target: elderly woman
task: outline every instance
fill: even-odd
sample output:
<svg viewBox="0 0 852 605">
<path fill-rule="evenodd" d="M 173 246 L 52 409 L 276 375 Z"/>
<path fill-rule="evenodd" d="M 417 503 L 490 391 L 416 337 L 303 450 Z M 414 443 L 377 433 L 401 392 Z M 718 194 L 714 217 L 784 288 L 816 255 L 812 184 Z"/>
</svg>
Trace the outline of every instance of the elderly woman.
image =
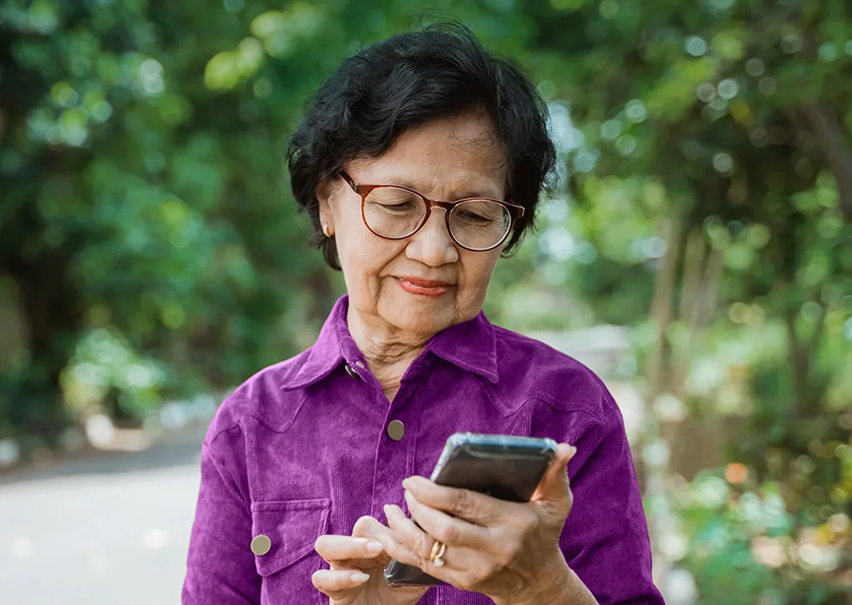
<svg viewBox="0 0 852 605">
<path fill-rule="evenodd" d="M 294 197 L 310 216 L 328 265 L 342 270 L 347 292 L 334 306 L 314 346 L 295 357 L 259 372 L 227 398 L 211 425 L 202 449 L 202 479 L 183 592 L 183 605 L 306 604 L 364 605 L 445 604 L 662 604 L 652 580 L 648 532 L 620 411 L 601 381 L 584 365 L 540 343 L 490 324 L 481 310 L 498 258 L 513 248 L 532 224 L 541 189 L 556 157 L 546 129 L 546 108 L 533 87 L 513 66 L 486 53 L 471 33 L 454 25 L 395 36 L 346 60 L 318 92 L 290 146 L 289 165 Z M 438 486 L 427 479 L 448 436 L 459 431 L 555 438 L 560 444 L 558 456 L 529 503 L 514 503 L 466 490 Z M 443 583 L 435 587 L 388 587 L 381 571 L 391 558 L 416 566 Z"/>
</svg>

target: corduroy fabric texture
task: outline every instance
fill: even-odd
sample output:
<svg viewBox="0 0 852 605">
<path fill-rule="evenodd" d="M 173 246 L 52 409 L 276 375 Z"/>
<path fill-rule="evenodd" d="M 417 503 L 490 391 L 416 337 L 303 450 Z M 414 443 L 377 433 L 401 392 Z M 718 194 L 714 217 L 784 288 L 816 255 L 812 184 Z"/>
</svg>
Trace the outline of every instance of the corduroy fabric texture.
<svg viewBox="0 0 852 605">
<path fill-rule="evenodd" d="M 490 324 L 483 314 L 436 334 L 406 373 L 394 401 L 389 403 L 350 335 L 346 324 L 347 296 L 337 302 L 313 347 L 293 358 L 260 371 L 226 399 L 211 424 L 202 449 L 200 489 L 183 590 L 183 605 L 318 605 L 329 601 L 311 585 L 311 573 L 326 566 L 312 547 L 321 534 L 350 534 L 357 518 L 368 514 L 385 523 L 382 505 L 393 502 L 407 511 L 400 481 L 413 474 L 429 477 L 448 436 L 461 431 L 546 437 L 576 445 L 578 449 L 568 468 L 575 503 L 559 541 L 566 560 L 602 605 L 659 605 L 664 602 L 652 579 L 649 537 L 638 485 L 620 411 L 600 379 L 582 364 L 546 345 Z M 444 585 L 430 589 L 420 602 L 424 605 L 477 605 L 493 602 L 486 597 Z M 264 555 L 254 555 L 250 546 L 254 536 L 268 535 L 272 548 Z M 401 441 L 392 440 L 385 430 L 392 420 L 402 420 L 406 430 Z M 345 371 L 346 363 L 359 377 Z"/>
</svg>

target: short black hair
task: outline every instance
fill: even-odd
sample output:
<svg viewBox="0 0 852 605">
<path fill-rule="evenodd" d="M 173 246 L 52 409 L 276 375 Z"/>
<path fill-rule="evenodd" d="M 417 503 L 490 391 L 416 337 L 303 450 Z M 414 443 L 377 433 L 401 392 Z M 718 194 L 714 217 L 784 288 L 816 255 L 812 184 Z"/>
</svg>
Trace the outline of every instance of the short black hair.
<svg viewBox="0 0 852 605">
<path fill-rule="evenodd" d="M 507 254 L 518 244 L 524 232 L 533 225 L 539 194 L 547 185 L 555 163 L 556 152 L 547 130 L 547 106 L 530 81 L 513 64 L 486 51 L 472 32 L 460 23 L 444 22 L 413 32 L 398 34 L 371 46 L 344 60 L 311 99 L 299 128 L 290 140 L 287 156 L 292 191 L 300 207 L 309 213 L 315 232 L 313 243 L 322 249 L 326 263 L 334 269 L 340 269 L 335 240 L 322 234 L 316 190 L 321 183 L 337 174 L 347 162 L 360 157 L 377 157 L 389 149 L 400 135 L 434 120 L 481 111 L 491 119 L 494 133 L 506 156 L 507 166 L 506 201 L 524 206 L 526 212 L 515 223 L 504 250 Z"/>
</svg>

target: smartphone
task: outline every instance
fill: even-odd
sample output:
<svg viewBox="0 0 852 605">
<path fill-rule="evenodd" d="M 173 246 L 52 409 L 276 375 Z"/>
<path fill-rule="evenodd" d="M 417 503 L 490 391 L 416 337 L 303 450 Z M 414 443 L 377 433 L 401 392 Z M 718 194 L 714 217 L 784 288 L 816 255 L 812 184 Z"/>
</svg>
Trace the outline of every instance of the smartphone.
<svg viewBox="0 0 852 605">
<path fill-rule="evenodd" d="M 557 442 L 548 438 L 541 438 L 478 434 L 466 432 L 453 434 L 448 439 L 431 477 L 436 484 L 472 490 L 505 500 L 516 502 L 529 501 L 557 453 Z M 392 586 L 424 586 L 437 585 L 442 582 L 427 574 L 418 568 L 392 560 L 384 570 L 385 581 Z"/>
</svg>

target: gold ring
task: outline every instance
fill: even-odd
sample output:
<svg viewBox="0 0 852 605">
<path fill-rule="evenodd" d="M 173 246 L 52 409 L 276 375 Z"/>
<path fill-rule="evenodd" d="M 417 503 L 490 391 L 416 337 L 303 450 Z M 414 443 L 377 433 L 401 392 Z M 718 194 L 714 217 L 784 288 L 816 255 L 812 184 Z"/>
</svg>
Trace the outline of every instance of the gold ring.
<svg viewBox="0 0 852 605">
<path fill-rule="evenodd" d="M 442 558 L 444 556 L 446 549 L 446 544 L 440 542 L 436 540 L 431 550 L 430 556 L 430 560 L 434 563 L 436 567 L 441 567 L 445 564 Z"/>
</svg>

